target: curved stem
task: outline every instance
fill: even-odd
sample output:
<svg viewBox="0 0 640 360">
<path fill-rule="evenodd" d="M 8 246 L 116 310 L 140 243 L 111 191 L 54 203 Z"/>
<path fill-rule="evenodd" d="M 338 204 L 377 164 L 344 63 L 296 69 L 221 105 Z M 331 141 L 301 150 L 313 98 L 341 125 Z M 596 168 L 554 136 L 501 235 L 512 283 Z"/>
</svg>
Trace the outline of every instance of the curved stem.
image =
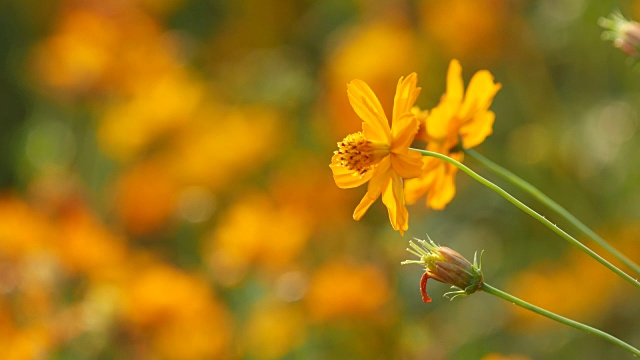
<svg viewBox="0 0 640 360">
<path fill-rule="evenodd" d="M 491 286 L 484 282 L 479 289 L 501 298 L 523 308 L 534 312 L 553 320 L 572 327 L 600 337 L 614 344 L 619 346 L 637 356 L 640 356 L 640 350 L 617 338 L 605 332 L 573 320 L 561 316 L 533 305 Z"/>
<path fill-rule="evenodd" d="M 445 155 L 435 152 L 416 149 L 411 149 L 419 152 L 424 156 L 434 157 L 445 161 L 457 167 L 477 181 L 493 190 L 526 213 L 542 223 L 573 245 L 578 247 L 581 250 L 612 271 L 638 288 L 640 288 L 640 282 L 630 276 L 603 258 L 583 244 L 568 234 L 544 217 L 527 206 L 498 186 L 478 174 L 463 164 Z"/>
<path fill-rule="evenodd" d="M 640 274 L 640 266 L 612 246 L 564 208 L 532 185 L 508 170 L 496 164 L 472 149 L 464 149 L 465 153 L 501 177 L 517 187 L 531 195 L 543 204 L 564 218 L 583 234 L 590 238 L 601 246 L 628 267 L 636 272 Z"/>
</svg>

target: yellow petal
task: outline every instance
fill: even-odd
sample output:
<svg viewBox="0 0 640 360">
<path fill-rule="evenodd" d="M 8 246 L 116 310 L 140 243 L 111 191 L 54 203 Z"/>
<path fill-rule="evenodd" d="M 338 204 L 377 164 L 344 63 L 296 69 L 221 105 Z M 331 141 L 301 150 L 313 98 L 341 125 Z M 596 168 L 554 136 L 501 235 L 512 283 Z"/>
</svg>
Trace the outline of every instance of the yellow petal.
<svg viewBox="0 0 640 360">
<path fill-rule="evenodd" d="M 407 204 L 411 205 L 417 202 L 417 200 L 421 198 L 426 192 L 428 188 L 425 181 L 426 177 L 417 178 L 411 179 L 406 180 L 404 184 L 405 186 L 404 193 L 405 191 L 405 200 Z"/>
<path fill-rule="evenodd" d="M 457 161 L 462 163 L 464 159 L 464 153 L 459 151 L 457 152 L 453 152 L 447 155 L 451 158 Z M 450 169 L 452 169 L 452 171 L 457 171 L 458 169 L 455 165 L 449 164 Z"/>
<path fill-rule="evenodd" d="M 423 157 L 418 151 L 411 150 L 403 154 L 401 153 L 395 154 L 391 154 L 391 164 L 394 171 L 401 177 L 407 179 L 419 177 L 422 173 Z"/>
<path fill-rule="evenodd" d="M 412 113 L 408 112 L 403 115 L 399 118 L 395 119 L 391 129 L 392 133 L 392 138 L 390 151 L 393 152 L 402 153 L 406 152 L 413 141 L 418 131 L 419 125 L 419 121 Z"/>
<path fill-rule="evenodd" d="M 383 188 L 382 199 L 388 210 L 389 217 L 393 228 L 398 231 L 403 235 L 404 231 L 408 229 L 408 212 L 405 204 L 402 180 L 398 175 L 392 173 L 391 177 L 387 183 Z"/>
<path fill-rule="evenodd" d="M 454 58 L 450 63 L 447 75 L 447 89 L 439 104 L 430 112 L 426 120 L 426 130 L 429 140 L 443 141 L 447 136 L 448 132 L 450 131 L 452 119 L 457 116 L 461 105 L 464 91 L 464 86 L 461 74 L 462 69 L 459 62 Z"/>
<path fill-rule="evenodd" d="M 447 137 L 452 119 L 456 114 L 459 108 L 459 102 L 442 100 L 438 106 L 430 111 L 426 121 L 426 128 L 427 134 L 430 140 L 442 141 Z"/>
<path fill-rule="evenodd" d="M 398 83 L 394 99 L 394 104 L 392 116 L 392 121 L 394 122 L 401 116 L 406 113 L 410 112 L 419 94 L 421 89 L 416 87 L 417 81 L 417 74 L 414 72 L 409 75 L 405 78 L 401 77 Z M 396 125 L 392 125 L 392 127 Z"/>
<path fill-rule="evenodd" d="M 359 220 L 380 195 L 385 183 L 389 181 L 390 175 L 392 173 L 390 170 L 390 158 L 388 157 L 383 158 L 377 167 L 372 172 L 373 174 L 369 182 L 367 192 L 356 208 L 353 215 L 355 220 Z"/>
<path fill-rule="evenodd" d="M 368 192 L 369 197 L 375 198 L 379 197 L 382 190 L 382 186 L 387 180 L 390 176 L 391 170 L 391 160 L 389 156 L 383 158 L 374 171 L 374 173 L 368 185 Z"/>
<path fill-rule="evenodd" d="M 348 84 L 348 96 L 351 104 L 354 110 L 367 126 L 362 128 L 366 138 L 372 140 L 385 143 L 390 143 L 391 137 L 389 124 L 383 109 L 374 93 L 365 82 L 357 79 Z"/>
<path fill-rule="evenodd" d="M 424 157 L 423 162 L 422 173 L 420 177 L 413 179 L 409 179 L 405 181 L 405 199 L 408 204 L 414 204 L 422 195 L 427 194 L 426 203 L 428 207 L 439 210 L 445 207 L 452 199 L 455 194 L 455 186 L 454 179 L 458 168 L 442 160 L 428 157 Z M 464 157 L 464 153 L 460 152 L 446 154 L 455 160 L 462 162 Z"/>
<path fill-rule="evenodd" d="M 467 149 L 472 148 L 482 143 L 487 136 L 491 135 L 492 131 L 492 127 L 495 119 L 495 114 L 491 111 L 480 111 L 474 115 L 470 121 L 461 126 L 460 131 L 460 135 L 462 139 L 463 148 Z"/>
<path fill-rule="evenodd" d="M 445 208 L 448 203 L 452 200 L 455 195 L 456 190 L 455 185 L 455 176 L 457 169 L 454 165 L 446 164 L 439 169 L 433 182 L 432 187 L 427 195 L 427 206 L 435 210 L 441 210 Z"/>
<path fill-rule="evenodd" d="M 428 143 L 426 147 L 426 150 L 433 152 L 437 152 L 448 156 L 450 148 L 450 147 L 447 146 L 446 142 L 441 142 L 431 141 L 433 142 Z M 426 157 L 428 158 L 439 163 L 439 162 L 443 161 L 433 157 Z"/>
<path fill-rule="evenodd" d="M 354 220 L 358 221 L 362 218 L 369 208 L 375 201 L 378 197 L 372 198 L 371 198 L 366 194 L 356 208 L 353 215 Z"/>
<path fill-rule="evenodd" d="M 411 179 L 407 179 L 404 183 L 405 200 L 407 204 L 413 204 L 429 190 L 433 182 L 435 173 L 433 170 L 437 168 L 432 165 L 437 163 L 431 160 L 438 160 L 433 158 L 423 157 L 423 165 L 421 177 Z"/>
<path fill-rule="evenodd" d="M 362 125 L 363 133 L 365 138 L 372 141 L 387 143 L 387 140 L 379 140 L 380 138 L 385 139 L 386 139 L 386 135 L 382 134 L 379 129 L 366 122 L 363 122 Z"/>
<path fill-rule="evenodd" d="M 336 184 L 339 188 L 353 188 L 361 185 L 370 180 L 373 174 L 373 171 L 368 171 L 362 176 L 356 172 L 348 169 L 345 167 L 338 164 L 337 161 L 334 161 L 335 155 L 332 159 L 332 163 L 329 165 L 333 173 L 333 177 Z"/>
<path fill-rule="evenodd" d="M 463 80 L 461 74 L 462 70 L 459 61 L 453 58 L 450 62 L 447 74 L 447 88 L 445 96 L 446 100 L 461 103 L 463 96 L 464 91 L 464 87 Z"/>
<path fill-rule="evenodd" d="M 393 182 L 391 176 L 383 186 L 382 196 L 382 200 L 388 211 L 390 221 L 392 226 L 394 230 L 398 230 L 397 213 L 398 205 L 394 198 L 393 191 Z"/>
<path fill-rule="evenodd" d="M 417 133 L 415 136 L 415 140 L 427 142 L 429 141 L 426 131 L 426 122 L 428 111 L 426 110 L 421 110 L 418 106 L 414 106 L 411 111 L 419 122 L 419 128 Z"/>
<path fill-rule="evenodd" d="M 494 79 L 492 74 L 484 69 L 475 73 L 470 82 L 466 92 L 465 98 L 458 115 L 463 122 L 468 121 L 476 112 L 488 109 L 497 91 L 501 88 L 501 84 L 492 82 Z"/>
</svg>

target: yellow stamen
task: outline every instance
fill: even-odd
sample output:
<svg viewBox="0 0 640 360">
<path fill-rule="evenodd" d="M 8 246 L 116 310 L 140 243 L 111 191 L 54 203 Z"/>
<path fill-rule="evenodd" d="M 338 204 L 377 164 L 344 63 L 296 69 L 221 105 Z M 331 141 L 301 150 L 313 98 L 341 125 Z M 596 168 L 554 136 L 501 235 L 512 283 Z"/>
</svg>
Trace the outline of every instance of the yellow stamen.
<svg viewBox="0 0 640 360">
<path fill-rule="evenodd" d="M 333 153 L 338 155 L 338 160 L 340 164 L 348 169 L 356 172 L 362 176 L 368 171 L 374 168 L 383 158 L 389 154 L 389 145 L 373 142 L 365 138 L 363 132 L 358 132 L 345 137 L 342 141 L 338 143 L 338 150 Z"/>
</svg>

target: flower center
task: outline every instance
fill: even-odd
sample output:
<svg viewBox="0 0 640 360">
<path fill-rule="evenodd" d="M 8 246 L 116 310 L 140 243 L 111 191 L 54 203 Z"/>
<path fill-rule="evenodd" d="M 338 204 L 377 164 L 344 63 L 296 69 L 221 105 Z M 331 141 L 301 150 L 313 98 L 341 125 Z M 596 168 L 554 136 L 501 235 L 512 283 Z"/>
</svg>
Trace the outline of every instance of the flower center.
<svg viewBox="0 0 640 360">
<path fill-rule="evenodd" d="M 374 168 L 383 158 L 389 154 L 389 145 L 373 142 L 365 138 L 363 132 L 358 132 L 345 137 L 342 141 L 338 143 L 338 150 L 334 152 L 338 156 L 338 160 L 340 164 L 348 169 L 356 172 L 362 176 L 368 171 Z"/>
</svg>

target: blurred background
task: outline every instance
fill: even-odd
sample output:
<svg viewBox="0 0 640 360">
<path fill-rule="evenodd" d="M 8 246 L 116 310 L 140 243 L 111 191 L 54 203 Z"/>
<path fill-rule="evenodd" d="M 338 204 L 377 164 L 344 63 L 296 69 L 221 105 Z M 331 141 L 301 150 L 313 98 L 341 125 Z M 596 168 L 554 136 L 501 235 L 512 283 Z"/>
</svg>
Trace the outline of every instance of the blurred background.
<svg viewBox="0 0 640 360">
<path fill-rule="evenodd" d="M 9 359 L 570 359 L 630 358 L 629 354 L 597 338 L 518 309 L 483 292 L 451 302 L 441 297 L 448 286 L 430 281 L 431 304 L 422 304 L 418 285 L 423 268 L 401 265 L 409 239 L 430 237 L 472 259 L 474 251 L 485 250 L 483 268 L 488 282 L 528 301 L 611 333 L 636 346 L 640 345 L 638 294 L 632 287 L 494 193 L 459 173 L 457 196 L 444 211 L 428 211 L 422 201 L 410 208 L 410 228 L 403 238 L 391 229 L 385 208 L 379 200 L 359 223 L 351 215 L 366 189 L 339 190 L 328 166 L 337 141 L 362 127 L 346 96 L 346 83 L 356 78 L 367 81 L 390 112 L 397 79 L 416 70 L 422 91 L 417 104 L 426 109 L 435 106 L 444 90 L 449 59 L 460 59 L 466 83 L 477 69 L 489 69 L 503 86 L 491 108 L 497 115 L 493 134 L 476 150 L 536 185 L 636 261 L 640 261 L 640 174 L 638 126 L 640 75 L 620 52 L 601 39 L 597 20 L 618 7 L 626 17 L 640 19 L 640 1 L 410 0 L 235 0 L 1 0 L 0 9 L 0 358 Z M 516 190 L 511 192 L 575 235 L 574 230 Z M 508 189 L 512 188 L 468 158 L 464 163 Z"/>
</svg>

